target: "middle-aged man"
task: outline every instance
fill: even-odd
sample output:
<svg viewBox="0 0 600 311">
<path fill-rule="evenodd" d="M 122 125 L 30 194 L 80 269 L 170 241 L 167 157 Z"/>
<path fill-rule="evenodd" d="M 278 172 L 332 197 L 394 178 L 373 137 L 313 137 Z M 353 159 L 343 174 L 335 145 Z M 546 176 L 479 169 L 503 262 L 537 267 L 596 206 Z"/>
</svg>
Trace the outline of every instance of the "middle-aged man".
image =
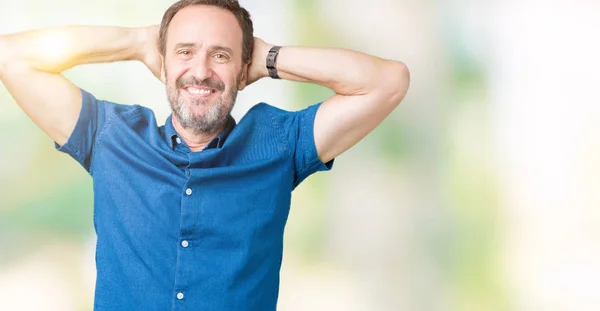
<svg viewBox="0 0 600 311">
<path fill-rule="evenodd" d="M 23 111 L 55 142 L 58 150 L 68 153 L 94 177 L 94 224 L 97 236 L 95 310 L 244 310 L 267 311 L 276 309 L 284 229 L 290 205 L 292 190 L 314 172 L 330 169 L 334 158 L 358 142 L 398 106 L 409 87 L 409 72 L 403 63 L 379 58 L 348 50 L 284 46 L 274 46 L 254 37 L 250 15 L 236 0 L 181 0 L 167 9 L 160 26 L 134 28 L 77 26 L 36 30 L 0 36 L 0 78 Z M 61 75 L 64 70 L 80 64 L 140 60 L 165 84 L 173 114 L 159 127 L 152 110 L 139 105 L 122 105 L 99 99 L 72 84 Z M 262 103 L 255 106 L 237 123 L 230 115 L 238 92 L 259 79 L 267 77 L 319 84 L 333 90 L 337 94 L 323 102 L 296 112 L 290 112 Z"/>
</svg>

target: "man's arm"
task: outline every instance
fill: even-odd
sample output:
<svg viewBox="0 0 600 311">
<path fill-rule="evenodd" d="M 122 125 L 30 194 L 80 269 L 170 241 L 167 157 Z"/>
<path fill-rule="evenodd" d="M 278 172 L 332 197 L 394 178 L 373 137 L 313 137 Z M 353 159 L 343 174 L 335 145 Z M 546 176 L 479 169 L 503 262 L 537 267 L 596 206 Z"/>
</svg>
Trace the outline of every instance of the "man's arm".
<svg viewBox="0 0 600 311">
<path fill-rule="evenodd" d="M 107 62 L 126 60 L 141 60 L 147 55 L 143 53 L 148 47 L 149 40 L 152 36 L 151 28 L 134 28 L 83 26 L 74 26 L 30 31 L 14 34 L 0 36 L 0 79 L 18 104 L 33 121 L 59 145 L 64 144 L 75 127 L 81 107 L 81 91 L 61 75 L 63 71 L 80 64 Z M 151 47 L 155 48 L 156 40 Z"/>
<path fill-rule="evenodd" d="M 354 145 L 368 134 L 388 116 L 400 103 L 408 90 L 410 77 L 407 67 L 401 62 L 383 59 L 357 52 L 347 50 L 303 47 L 287 47 L 282 47 L 277 58 L 276 67 L 280 78 L 294 81 L 315 83 L 331 89 L 337 93 L 321 105 L 316 115 L 314 129 L 315 142 L 320 161 L 325 163 L 336 157 Z M 249 83 L 268 75 L 266 68 L 266 57 L 271 46 L 256 37 L 253 59 L 249 74 Z"/>
</svg>

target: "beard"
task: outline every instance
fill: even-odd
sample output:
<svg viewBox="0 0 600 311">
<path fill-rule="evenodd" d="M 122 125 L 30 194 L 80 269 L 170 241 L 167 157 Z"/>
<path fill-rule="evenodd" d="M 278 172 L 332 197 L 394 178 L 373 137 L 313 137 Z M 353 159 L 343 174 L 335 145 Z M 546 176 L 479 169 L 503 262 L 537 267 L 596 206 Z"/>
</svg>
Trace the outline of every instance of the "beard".
<svg viewBox="0 0 600 311">
<path fill-rule="evenodd" d="M 202 134 L 207 135 L 216 134 L 226 123 L 236 101 L 238 91 L 237 88 L 241 79 L 241 74 L 237 77 L 236 86 L 227 89 L 221 80 L 208 78 L 204 80 L 200 80 L 194 77 L 181 77 L 177 79 L 174 86 L 167 81 L 167 93 L 172 112 L 178 120 L 182 127 L 196 135 Z M 202 86 L 215 89 L 222 92 L 220 96 L 211 102 L 207 99 L 191 99 L 186 101 L 181 95 L 181 89 L 187 86 L 194 86 L 198 87 Z M 204 106 L 206 110 L 202 113 L 195 113 L 191 107 Z"/>
</svg>

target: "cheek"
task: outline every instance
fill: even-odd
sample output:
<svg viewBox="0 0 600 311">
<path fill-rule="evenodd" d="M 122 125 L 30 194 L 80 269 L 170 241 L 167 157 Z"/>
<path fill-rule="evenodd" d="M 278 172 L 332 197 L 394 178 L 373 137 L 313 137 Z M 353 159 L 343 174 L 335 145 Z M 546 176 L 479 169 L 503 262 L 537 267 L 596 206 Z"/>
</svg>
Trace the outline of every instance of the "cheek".
<svg viewBox="0 0 600 311">
<path fill-rule="evenodd" d="M 164 66 L 165 76 L 168 82 L 174 85 L 175 85 L 175 81 L 181 77 L 188 69 L 187 65 L 184 63 L 179 62 L 175 61 L 171 61 L 164 64 Z"/>
<path fill-rule="evenodd" d="M 239 74 L 239 70 L 240 65 L 236 63 L 225 63 L 227 64 L 222 64 L 218 65 L 213 68 L 214 73 L 225 83 L 228 85 L 236 84 L 235 83 Z"/>
</svg>

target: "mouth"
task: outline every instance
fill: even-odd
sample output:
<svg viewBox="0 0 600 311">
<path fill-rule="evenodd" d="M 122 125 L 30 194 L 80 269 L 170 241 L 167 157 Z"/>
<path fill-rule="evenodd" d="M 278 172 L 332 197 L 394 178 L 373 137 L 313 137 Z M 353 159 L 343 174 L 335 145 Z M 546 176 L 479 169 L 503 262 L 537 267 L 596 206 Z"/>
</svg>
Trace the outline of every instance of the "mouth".
<svg viewBox="0 0 600 311">
<path fill-rule="evenodd" d="M 191 86 L 187 86 L 182 89 L 191 96 L 194 97 L 209 97 L 217 92 L 217 90 L 212 88 L 202 87 Z"/>
</svg>

